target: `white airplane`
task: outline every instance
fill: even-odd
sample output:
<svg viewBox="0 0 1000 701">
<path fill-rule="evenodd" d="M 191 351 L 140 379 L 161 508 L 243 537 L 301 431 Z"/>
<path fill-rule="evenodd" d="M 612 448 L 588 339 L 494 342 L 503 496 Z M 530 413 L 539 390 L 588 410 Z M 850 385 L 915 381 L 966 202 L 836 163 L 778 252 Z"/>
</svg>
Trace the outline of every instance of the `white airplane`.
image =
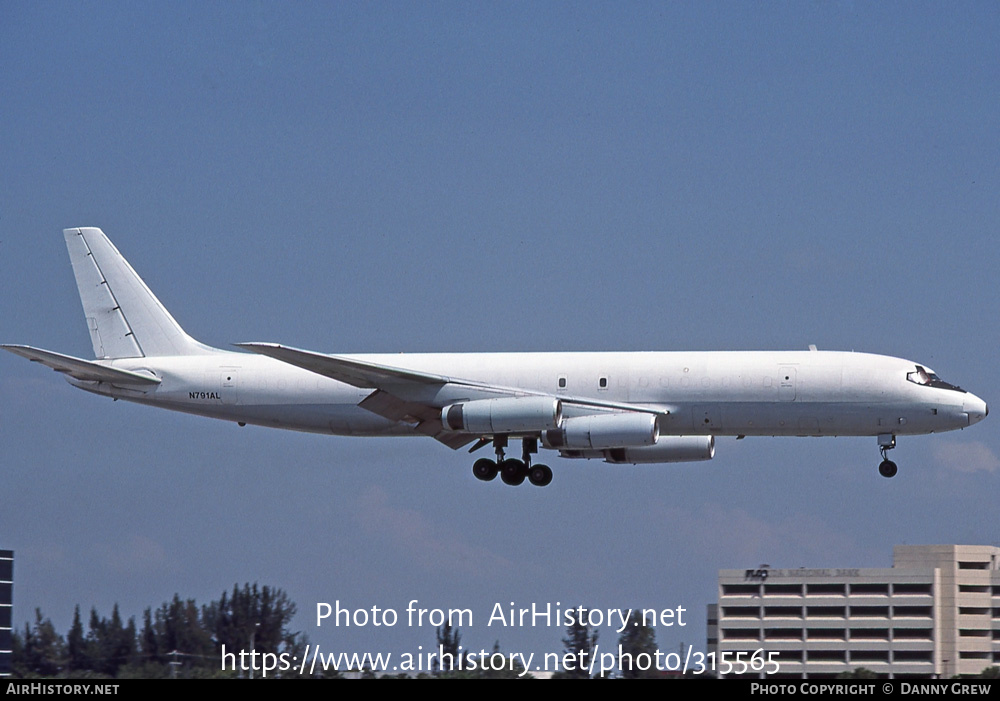
<svg viewBox="0 0 1000 701">
<path fill-rule="evenodd" d="M 567 458 L 597 458 L 612 463 L 665 463 L 706 460 L 714 456 L 715 436 L 876 436 L 881 453 L 880 474 L 892 478 L 898 469 L 886 456 L 899 435 L 925 434 L 964 428 L 985 418 L 989 411 L 984 400 L 939 378 L 928 367 L 898 358 L 853 352 L 807 351 L 761 352 L 598 352 L 328 355 L 270 343 L 239 343 L 248 353 L 221 350 L 201 344 L 187 335 L 99 228 L 72 228 L 64 231 L 96 358 L 87 360 L 22 345 L 2 345 L 4 349 L 65 374 L 72 385 L 97 394 L 235 422 L 321 433 L 361 436 L 431 436 L 454 450 L 475 441 L 472 451 L 492 443 L 497 459 L 477 459 L 472 470 L 481 481 L 501 476 L 504 483 L 546 485 L 553 479 L 550 467 L 531 462 L 540 445 Z M 504 457 L 510 440 L 521 440 L 521 460 Z"/>
</svg>

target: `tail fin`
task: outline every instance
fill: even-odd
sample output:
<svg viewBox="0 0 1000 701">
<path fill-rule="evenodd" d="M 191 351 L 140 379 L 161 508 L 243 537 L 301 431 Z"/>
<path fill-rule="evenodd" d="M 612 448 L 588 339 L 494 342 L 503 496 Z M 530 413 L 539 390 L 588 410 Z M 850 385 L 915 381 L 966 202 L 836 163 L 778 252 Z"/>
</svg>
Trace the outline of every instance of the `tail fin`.
<svg viewBox="0 0 1000 701">
<path fill-rule="evenodd" d="M 63 230 L 89 329 L 96 359 L 154 356 L 202 354 L 211 350 L 187 335 L 99 228 L 74 228 Z"/>
</svg>

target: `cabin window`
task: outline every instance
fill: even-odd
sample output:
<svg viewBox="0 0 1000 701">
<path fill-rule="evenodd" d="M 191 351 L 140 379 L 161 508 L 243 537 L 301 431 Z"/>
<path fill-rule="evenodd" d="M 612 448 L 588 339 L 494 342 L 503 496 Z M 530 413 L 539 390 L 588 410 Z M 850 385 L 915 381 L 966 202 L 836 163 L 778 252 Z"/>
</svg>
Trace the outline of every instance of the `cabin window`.
<svg viewBox="0 0 1000 701">
<path fill-rule="evenodd" d="M 608 386 L 608 378 L 606 377 L 600 377 L 599 380 L 599 388 L 602 389 L 606 389 Z"/>
<path fill-rule="evenodd" d="M 561 389 L 565 389 L 567 385 L 567 378 L 565 377 L 559 377 L 558 380 L 558 387 Z"/>
</svg>

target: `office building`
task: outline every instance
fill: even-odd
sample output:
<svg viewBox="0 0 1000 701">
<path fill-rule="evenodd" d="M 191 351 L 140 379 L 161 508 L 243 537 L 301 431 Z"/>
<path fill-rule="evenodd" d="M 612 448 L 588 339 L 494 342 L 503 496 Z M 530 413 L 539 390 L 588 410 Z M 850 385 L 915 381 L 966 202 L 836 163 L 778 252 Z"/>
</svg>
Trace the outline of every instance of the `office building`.
<svg viewBox="0 0 1000 701">
<path fill-rule="evenodd" d="M 892 568 L 777 569 L 766 566 L 745 570 L 720 570 L 718 582 L 718 604 L 709 607 L 708 648 L 720 661 L 724 652 L 731 661 L 739 651 L 748 661 L 753 652 L 776 653 L 781 671 L 766 678 L 791 677 L 795 678 L 828 677 L 864 667 L 884 677 L 948 678 L 960 674 L 980 674 L 986 667 L 1000 665 L 1000 548 L 987 546 L 929 545 L 894 547 Z M 754 676 L 766 676 L 750 670 Z"/>
<path fill-rule="evenodd" d="M 0 677 L 6 677 L 11 675 L 12 667 L 12 619 L 13 551 L 7 550 L 0 550 Z"/>
</svg>

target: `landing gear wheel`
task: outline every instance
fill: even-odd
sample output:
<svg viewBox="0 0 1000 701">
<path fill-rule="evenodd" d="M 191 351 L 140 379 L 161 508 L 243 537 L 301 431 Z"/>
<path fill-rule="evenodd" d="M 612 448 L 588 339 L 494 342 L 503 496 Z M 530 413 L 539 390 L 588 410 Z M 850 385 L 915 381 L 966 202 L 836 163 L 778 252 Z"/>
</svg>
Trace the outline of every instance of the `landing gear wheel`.
<svg viewBox="0 0 1000 701">
<path fill-rule="evenodd" d="M 896 475 L 897 471 L 897 467 L 895 463 L 885 458 L 880 464 L 878 470 L 883 477 L 890 478 Z"/>
<path fill-rule="evenodd" d="M 499 469 L 496 463 L 492 460 L 488 458 L 481 458 L 474 463 L 472 470 L 476 478 L 483 481 L 491 481 L 497 476 Z"/>
<path fill-rule="evenodd" d="M 526 476 L 527 471 L 523 462 L 515 459 L 508 459 L 499 464 L 499 469 L 501 478 L 504 483 L 512 486 L 516 486 L 522 484 Z"/>
<path fill-rule="evenodd" d="M 878 440 L 880 453 L 883 459 L 878 468 L 880 473 L 883 477 L 890 478 L 896 475 L 897 471 L 897 467 L 895 463 L 888 459 L 887 452 L 896 447 L 896 436 L 892 434 L 878 434 Z"/>
<path fill-rule="evenodd" d="M 545 465 L 533 465 L 528 472 L 528 478 L 531 483 L 536 486 L 543 487 L 551 483 L 553 475 L 551 469 Z"/>
</svg>

